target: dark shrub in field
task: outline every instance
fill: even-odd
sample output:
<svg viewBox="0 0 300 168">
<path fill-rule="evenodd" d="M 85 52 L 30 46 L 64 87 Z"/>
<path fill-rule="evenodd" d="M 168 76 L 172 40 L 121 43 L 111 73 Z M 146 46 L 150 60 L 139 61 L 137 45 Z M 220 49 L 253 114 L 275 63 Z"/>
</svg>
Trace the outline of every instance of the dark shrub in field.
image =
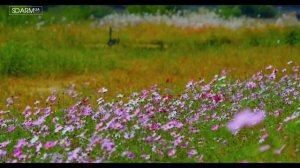
<svg viewBox="0 0 300 168">
<path fill-rule="evenodd" d="M 242 14 L 251 17 L 269 18 L 271 18 L 276 17 L 278 14 L 278 10 L 274 7 L 270 5 L 242 5 L 238 7 L 240 8 Z"/>
<path fill-rule="evenodd" d="M 155 14 L 159 13 L 161 14 L 172 13 L 177 11 L 182 8 L 179 7 L 174 5 L 128 5 L 130 6 L 126 6 L 126 8 L 127 12 L 137 14 L 144 14 L 146 13 L 151 14 Z"/>
<path fill-rule="evenodd" d="M 299 35 L 299 31 L 293 30 L 289 32 L 288 32 L 285 37 L 285 43 L 289 45 L 293 46 L 299 43 L 300 39 L 299 38 L 300 33 Z"/>
<path fill-rule="evenodd" d="M 233 17 L 238 17 L 243 15 L 245 16 L 257 18 L 273 18 L 277 16 L 278 16 L 279 12 L 276 8 L 270 5 L 236 5 L 234 6 L 220 6 L 218 12 L 217 10 L 217 14 L 226 18 Z"/>
<path fill-rule="evenodd" d="M 238 17 L 242 15 L 240 8 L 237 6 L 220 6 L 216 13 L 225 18 L 228 18 L 233 16 L 234 17 Z"/>
<path fill-rule="evenodd" d="M 27 57 L 30 55 L 30 51 L 26 48 L 25 47 L 21 47 L 18 45 L 14 43 L 9 43 L 0 49 L 0 61 L 1 59 L 0 66 L 0 72 L 1 74 L 14 75 L 21 75 L 30 73 L 30 67 L 31 61 L 32 63 L 31 57 Z"/>
</svg>

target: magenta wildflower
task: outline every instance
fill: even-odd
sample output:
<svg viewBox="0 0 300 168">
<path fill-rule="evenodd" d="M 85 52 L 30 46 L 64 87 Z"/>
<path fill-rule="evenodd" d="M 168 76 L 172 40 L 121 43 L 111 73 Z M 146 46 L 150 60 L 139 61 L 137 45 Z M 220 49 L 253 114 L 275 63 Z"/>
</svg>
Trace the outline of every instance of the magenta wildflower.
<svg viewBox="0 0 300 168">
<path fill-rule="evenodd" d="M 168 156 L 171 157 L 175 155 L 176 153 L 176 149 L 172 149 L 168 152 Z"/>
<path fill-rule="evenodd" d="M 218 130 L 219 126 L 218 124 L 211 127 L 212 132 L 213 131 L 214 131 Z"/>
<path fill-rule="evenodd" d="M 124 138 L 127 139 L 132 139 L 134 137 L 134 133 L 125 133 Z"/>
<path fill-rule="evenodd" d="M 163 130 L 166 131 L 175 127 L 178 128 L 184 127 L 183 126 L 183 124 L 181 122 L 177 121 L 173 120 L 175 121 L 171 121 L 164 125 L 162 127 Z"/>
<path fill-rule="evenodd" d="M 39 104 L 41 102 L 39 101 L 35 101 L 34 104 L 35 106 Z"/>
<path fill-rule="evenodd" d="M 17 144 L 17 145 L 14 146 L 14 148 L 21 148 L 27 145 L 28 144 L 26 140 L 24 139 L 20 139 Z"/>
<path fill-rule="evenodd" d="M 15 130 L 16 127 L 14 126 L 10 126 L 7 128 L 7 132 L 11 132 Z"/>
<path fill-rule="evenodd" d="M 198 154 L 197 150 L 193 149 L 192 149 L 188 151 L 188 156 L 189 158 L 193 157 L 193 156 Z"/>
<path fill-rule="evenodd" d="M 249 89 L 253 89 L 256 88 L 256 83 L 255 83 L 251 81 L 246 84 L 246 85 Z"/>
<path fill-rule="evenodd" d="M 44 144 L 44 148 L 47 149 L 53 148 L 56 144 L 57 142 L 56 141 L 52 142 L 49 141 Z"/>
<path fill-rule="evenodd" d="M 9 141 L 5 141 L 1 143 L 0 144 L 0 148 L 4 148 L 5 147 L 9 144 L 10 144 L 11 141 L 7 140 Z"/>
<path fill-rule="evenodd" d="M 46 100 L 46 102 L 49 102 L 54 103 L 56 99 L 56 96 L 54 95 L 49 96 Z"/>
<path fill-rule="evenodd" d="M 7 155 L 7 152 L 5 150 L 1 150 L 0 148 L 0 159 L 4 159 Z"/>
<path fill-rule="evenodd" d="M 292 114 L 292 115 L 285 118 L 284 121 L 284 122 L 288 122 L 288 121 L 296 119 L 300 114 L 300 112 L 299 112 Z"/>
<path fill-rule="evenodd" d="M 13 156 L 17 158 L 21 158 L 20 157 L 22 154 L 22 150 L 19 148 L 15 148 L 13 152 Z"/>
<path fill-rule="evenodd" d="M 280 123 L 276 130 L 279 131 L 281 131 L 283 128 L 282 123 Z"/>
<path fill-rule="evenodd" d="M 39 152 L 42 147 L 42 144 L 39 140 L 36 144 L 36 152 Z"/>
<path fill-rule="evenodd" d="M 269 135 L 270 134 L 266 133 L 259 138 L 264 139 L 268 137 Z M 264 130 L 265 132 L 265 127 Z"/>
<path fill-rule="evenodd" d="M 270 134 L 266 133 L 260 137 L 259 143 L 265 142 L 264 141 L 269 135 Z"/>
<path fill-rule="evenodd" d="M 56 133 L 63 129 L 64 128 L 60 125 L 58 123 L 55 127 L 54 133 L 55 132 Z"/>
<path fill-rule="evenodd" d="M 152 130 L 158 130 L 159 129 L 159 125 L 157 124 L 153 124 L 152 126 Z"/>
<path fill-rule="evenodd" d="M 276 78 L 276 74 L 274 73 L 272 73 L 269 77 L 269 79 L 274 80 Z"/>
<path fill-rule="evenodd" d="M 221 102 L 221 96 L 220 95 L 216 95 L 214 98 L 214 99 L 217 104 L 220 100 Z"/>
<path fill-rule="evenodd" d="M 83 150 L 81 148 L 77 148 L 75 149 L 71 152 L 69 153 L 67 161 L 69 161 L 69 162 L 73 160 L 78 158 L 79 151 L 80 152 Z"/>
<path fill-rule="evenodd" d="M 262 152 L 266 151 L 270 149 L 270 145 L 268 143 L 267 145 L 261 146 L 259 149 L 260 152 Z"/>
<path fill-rule="evenodd" d="M 272 65 L 268 65 L 270 66 L 266 67 L 267 70 L 270 70 L 272 67 Z"/>
<path fill-rule="evenodd" d="M 282 150 L 285 148 L 286 144 L 284 144 L 280 149 L 276 150 L 273 151 L 273 153 L 278 155 L 281 154 Z"/>
<path fill-rule="evenodd" d="M 189 142 L 184 142 L 183 144 L 182 142 L 181 148 L 187 148 L 189 144 Z"/>
<path fill-rule="evenodd" d="M 236 114 L 234 117 L 233 121 L 229 122 L 227 125 L 228 129 L 234 134 L 238 132 L 241 128 L 246 127 L 250 127 L 255 125 L 258 124 L 264 120 L 265 116 L 265 112 L 262 110 L 258 111 L 254 113 L 249 109 L 245 109 L 245 110 L 241 112 Z"/>
<path fill-rule="evenodd" d="M 150 159 L 150 155 L 144 154 L 142 154 L 141 157 L 142 158 L 146 160 L 149 160 Z"/>
<path fill-rule="evenodd" d="M 98 93 L 105 93 L 109 90 L 104 87 L 100 89 L 99 88 Z"/>
<path fill-rule="evenodd" d="M 14 102 L 13 101 L 11 98 L 7 98 L 6 102 L 7 100 L 7 105 L 6 106 L 8 107 L 12 105 L 13 105 Z"/>
<path fill-rule="evenodd" d="M 114 142 L 111 141 L 107 139 L 104 139 L 102 144 L 101 147 L 102 151 L 105 147 L 106 149 L 106 150 L 110 152 L 114 151 L 115 147 L 114 149 L 115 145 Z"/>
<path fill-rule="evenodd" d="M 137 156 L 132 152 L 128 152 L 127 155 L 127 156 L 129 159 L 133 159 Z"/>
<path fill-rule="evenodd" d="M 249 163 L 249 161 L 245 160 L 243 160 L 238 163 Z"/>
</svg>

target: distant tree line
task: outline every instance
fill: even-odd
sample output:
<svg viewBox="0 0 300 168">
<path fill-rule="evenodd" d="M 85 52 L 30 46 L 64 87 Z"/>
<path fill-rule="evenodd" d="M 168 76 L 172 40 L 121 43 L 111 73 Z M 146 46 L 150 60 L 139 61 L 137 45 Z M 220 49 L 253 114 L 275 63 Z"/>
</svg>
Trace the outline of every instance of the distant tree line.
<svg viewBox="0 0 300 168">
<path fill-rule="evenodd" d="M 207 6 L 203 5 L 186 5 L 182 6 L 176 5 L 71 5 L 47 5 L 43 7 L 44 13 L 41 18 L 34 17 L 30 16 L 17 16 L 19 17 L 8 16 L 8 6 L 0 6 L 0 25 L 13 25 L 13 26 L 26 24 L 27 25 L 35 24 L 42 20 L 48 23 L 52 23 L 61 22 L 62 20 L 69 21 L 86 20 L 92 18 L 101 18 L 109 14 L 117 12 L 125 13 L 142 14 L 146 13 L 155 14 L 170 14 L 175 13 L 180 10 L 198 10 L 200 7 L 205 8 L 211 11 L 215 11 L 220 16 L 225 18 L 245 16 L 257 18 L 273 18 L 280 15 L 282 10 L 281 11 L 280 6 L 268 5 L 229 5 L 225 6 L 219 5 L 211 5 Z M 292 6 L 282 6 L 282 8 L 292 8 L 289 11 L 294 9 L 299 11 L 299 6 L 294 7 Z"/>
<path fill-rule="evenodd" d="M 229 6 L 219 6 L 219 7 L 216 12 L 218 14 L 221 16 L 226 17 L 224 18 L 235 17 L 246 16 L 254 18 L 273 18 L 279 15 L 280 13 L 279 9 L 275 6 L 269 5 L 231 5 L 233 6 L 227 5 Z"/>
</svg>

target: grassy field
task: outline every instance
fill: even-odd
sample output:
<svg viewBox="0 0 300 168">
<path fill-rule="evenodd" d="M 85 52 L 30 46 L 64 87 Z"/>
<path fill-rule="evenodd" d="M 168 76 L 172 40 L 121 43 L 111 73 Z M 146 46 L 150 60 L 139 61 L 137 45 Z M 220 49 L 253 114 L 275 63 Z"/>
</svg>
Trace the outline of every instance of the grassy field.
<svg viewBox="0 0 300 168">
<path fill-rule="evenodd" d="M 281 68 L 290 60 L 299 63 L 299 41 L 300 31 L 299 27 L 283 28 L 272 27 L 252 30 L 247 28 L 235 30 L 220 28 L 180 29 L 172 26 L 147 24 L 123 28 L 117 33 L 121 40 L 120 46 L 106 47 L 108 36 L 108 27 L 93 28 L 90 22 L 82 22 L 74 24 L 56 24 L 43 27 L 39 30 L 31 26 L 19 28 L 11 27 L 3 27 L 0 36 L 0 54 L 1 58 L 0 71 L 2 81 L 0 85 L 3 93 L 1 97 L 2 103 L 7 97 L 17 94 L 25 94 L 24 99 L 32 102 L 34 98 L 30 98 L 28 94 L 33 95 L 37 92 L 49 94 L 52 87 L 62 88 L 73 82 L 80 85 L 86 82 L 91 83 L 89 87 L 95 90 L 102 86 L 108 87 L 114 92 L 110 94 L 117 94 L 117 92 L 136 91 L 154 84 L 164 84 L 167 79 L 171 80 L 176 89 L 180 89 L 188 80 L 202 78 L 211 79 L 215 74 L 219 73 L 224 69 L 233 71 L 229 75 L 235 78 L 244 78 L 263 68 L 268 64 Z M 291 33 L 296 35 L 290 37 Z"/>
<path fill-rule="evenodd" d="M 48 124 L 55 118 L 61 118 L 64 114 L 63 110 L 73 106 L 76 102 L 88 97 L 88 103 L 96 111 L 100 106 L 110 109 L 109 102 L 115 103 L 116 108 L 122 108 L 122 104 L 118 104 L 117 94 L 124 94 L 124 103 L 133 100 L 132 94 L 147 89 L 152 93 L 157 91 L 149 89 L 156 83 L 162 90 L 157 92 L 161 94 L 184 95 L 187 83 L 191 80 L 198 81 L 205 78 L 205 84 L 214 79 L 214 75 L 227 71 L 226 88 L 222 89 L 218 85 L 212 84 L 214 97 L 222 93 L 222 100 L 216 107 L 210 107 L 211 98 L 204 98 L 200 102 L 207 105 L 207 111 L 200 117 L 203 121 L 206 115 L 211 117 L 216 111 L 220 117 L 228 110 L 236 111 L 248 107 L 253 109 L 260 106 L 258 100 L 264 101 L 266 105 L 262 110 L 272 113 L 279 109 L 285 109 L 284 114 L 278 117 L 268 116 L 264 123 L 252 129 L 242 130 L 237 136 L 233 136 L 226 128 L 226 124 L 232 117 L 233 113 L 221 120 L 212 120 L 207 123 L 197 122 L 190 125 L 184 125 L 182 129 L 173 130 L 177 136 L 158 129 L 156 133 L 162 136 L 168 144 L 176 137 L 184 136 L 184 141 L 189 142 L 188 148 L 164 147 L 163 142 L 156 145 L 165 156 L 156 151 L 151 153 L 152 144 L 143 142 L 145 148 L 143 152 L 151 155 L 150 162 L 239 162 L 244 160 L 252 162 L 299 162 L 299 134 L 296 130 L 299 125 L 299 118 L 284 124 L 284 131 L 276 131 L 277 127 L 281 124 L 286 117 L 296 114 L 300 99 L 292 95 L 293 107 L 281 102 L 282 97 L 277 94 L 275 84 L 264 78 L 265 85 L 270 88 L 267 94 L 260 87 L 252 92 L 264 98 L 250 99 L 251 92 L 244 86 L 251 79 L 252 75 L 261 70 L 270 73 L 265 68 L 270 65 L 280 71 L 289 66 L 286 62 L 293 61 L 293 65 L 300 65 L 300 28 L 271 26 L 260 28 L 250 28 L 228 29 L 220 27 L 186 28 L 180 28 L 163 24 L 142 24 L 120 28 L 114 35 L 119 37 L 121 41 L 119 45 L 108 47 L 106 43 L 108 39 L 108 26 L 96 27 L 94 21 L 80 21 L 36 26 L 0 26 L 0 110 L 8 110 L 21 122 L 28 121 L 25 109 L 28 105 L 35 109 L 30 112 L 29 119 L 36 109 L 50 107 L 53 113 L 48 116 L 44 124 L 49 126 L 50 132 L 56 128 Z M 107 154 L 104 149 L 88 151 L 92 156 L 86 160 L 76 155 L 80 160 L 67 160 L 78 162 L 88 162 L 101 156 L 104 161 L 123 162 L 147 162 L 147 159 L 138 158 L 141 139 L 137 140 L 110 138 L 116 144 L 120 144 L 114 149 L 109 149 Z M 31 146 L 26 148 L 28 155 L 24 158 L 20 155 L 0 157 L 3 162 L 23 161 L 28 162 L 50 162 L 55 152 L 64 155 L 79 147 L 86 147 L 87 142 L 79 140 L 71 140 L 72 147 L 67 152 L 58 146 L 40 150 L 41 155 L 47 153 L 46 159 L 39 157 L 34 159 Z M 99 120 L 93 121 L 84 115 L 78 115 L 80 121 L 87 123 L 84 127 L 62 135 L 50 135 L 46 133 L 38 140 L 43 144 L 52 141 L 58 144 L 60 140 L 87 131 L 86 138 L 96 139 L 92 135 Z M 174 108 L 182 112 L 174 119 L 183 123 L 185 119 L 195 115 L 198 109 L 205 110 L 201 103 L 191 100 L 196 94 L 194 89 L 189 99 L 177 98 L 187 106 L 182 110 L 177 104 Z M 23 137 L 29 142 L 37 133 L 35 128 L 26 129 L 20 126 L 13 130 L 14 134 L 8 135 L 4 125 L 1 129 L 0 143 L 9 140 L 17 144 L 17 137 Z M 156 108 L 166 108 L 171 110 L 171 104 L 164 101 L 165 105 L 156 106 L 148 96 L 143 97 L 146 102 L 131 107 L 144 111 L 144 104 Z M 264 144 L 271 144 L 271 149 L 275 150 L 285 144 L 284 152 L 279 156 L 270 151 L 261 153 L 258 148 Z M 150 125 L 156 123 L 164 124 L 171 120 L 163 114 L 155 114 L 155 119 Z M 144 130 L 136 130 L 135 136 L 139 138 L 152 135 L 155 131 L 147 132 L 148 126 L 141 126 Z M 237 100 L 228 90 L 227 86 L 235 88 L 245 99 Z M 72 85 L 79 97 L 73 98 L 65 93 Z M 128 129 L 137 124 L 138 119 L 129 120 L 124 123 Z M 116 136 L 119 129 L 105 130 L 103 137 L 107 135 Z M 191 133 L 191 127 L 196 127 L 201 133 L 193 135 L 193 139 L 188 139 Z M 280 83 L 282 90 L 293 88 L 299 90 L 297 86 Z M 261 134 L 268 134 L 266 141 L 262 144 L 257 143 Z M 16 154 L 18 148 L 13 148 L 12 142 L 6 152 Z M 96 102 L 103 96 L 107 104 L 97 106 Z M 56 99 L 53 104 L 45 99 L 50 95 L 55 95 Z M 104 87 L 108 89 L 107 93 L 99 96 L 98 90 Z M 241 80 L 242 88 L 234 85 L 235 79 Z M 9 97 L 14 100 L 13 105 L 6 106 Z M 285 74 L 291 75 L 295 73 L 290 67 Z M 75 105 L 78 109 L 87 107 L 87 104 Z M 68 125 L 61 120 L 53 122 L 62 125 Z M 126 157 L 120 156 L 123 151 L 129 151 L 135 154 L 124 153 Z M 229 102 L 223 100 L 228 91 Z M 296 78 L 290 77 L 290 81 L 299 82 Z M 164 88 L 168 88 L 173 91 L 164 93 Z M 199 94 L 203 94 L 207 91 L 196 90 Z M 279 80 L 285 73 L 278 73 Z M 39 105 L 33 105 L 37 100 L 41 101 Z M 192 102 L 197 102 L 191 107 L 187 104 Z M 178 155 L 174 153 L 171 149 L 177 149 Z M 190 153 L 193 157 L 187 157 L 186 152 Z M 192 150 L 196 149 L 198 154 L 193 154 Z M 113 108 L 107 111 L 114 113 Z M 217 124 L 216 130 L 211 128 Z M 121 135 L 129 130 L 121 131 Z M 4 119 L 8 116 L 1 114 Z M 58 93 L 51 93 L 54 89 Z M 32 121 L 38 118 L 33 116 Z M 177 101 L 172 99 L 172 104 Z M 188 113 L 187 117 L 184 112 Z"/>
</svg>

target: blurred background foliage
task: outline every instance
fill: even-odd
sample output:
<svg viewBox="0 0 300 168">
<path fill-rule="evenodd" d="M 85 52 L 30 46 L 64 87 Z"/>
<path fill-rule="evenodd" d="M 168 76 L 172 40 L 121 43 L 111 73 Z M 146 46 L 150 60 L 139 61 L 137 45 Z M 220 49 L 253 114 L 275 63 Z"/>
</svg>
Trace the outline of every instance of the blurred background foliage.
<svg viewBox="0 0 300 168">
<path fill-rule="evenodd" d="M 274 18 L 280 16 L 285 9 L 294 9 L 297 13 L 297 15 L 300 15 L 299 6 L 289 6 L 255 5 L 213 5 L 207 6 L 203 5 L 193 6 L 185 5 L 181 6 L 175 5 L 109 5 L 111 6 L 105 5 L 49 5 L 43 7 L 44 11 L 42 16 L 35 17 L 23 15 L 13 16 L 8 17 L 8 6 L 0 6 L 0 26 L 9 25 L 13 26 L 24 25 L 28 25 L 35 24 L 41 21 L 45 21 L 47 24 L 52 23 L 59 23 L 63 21 L 82 21 L 92 19 L 94 18 L 99 19 L 107 15 L 114 13 L 148 14 L 172 14 L 177 12 L 181 10 L 192 11 L 196 11 L 201 8 L 209 9 L 209 11 L 213 11 L 220 16 L 227 18 L 245 16 L 255 18 Z"/>
</svg>

